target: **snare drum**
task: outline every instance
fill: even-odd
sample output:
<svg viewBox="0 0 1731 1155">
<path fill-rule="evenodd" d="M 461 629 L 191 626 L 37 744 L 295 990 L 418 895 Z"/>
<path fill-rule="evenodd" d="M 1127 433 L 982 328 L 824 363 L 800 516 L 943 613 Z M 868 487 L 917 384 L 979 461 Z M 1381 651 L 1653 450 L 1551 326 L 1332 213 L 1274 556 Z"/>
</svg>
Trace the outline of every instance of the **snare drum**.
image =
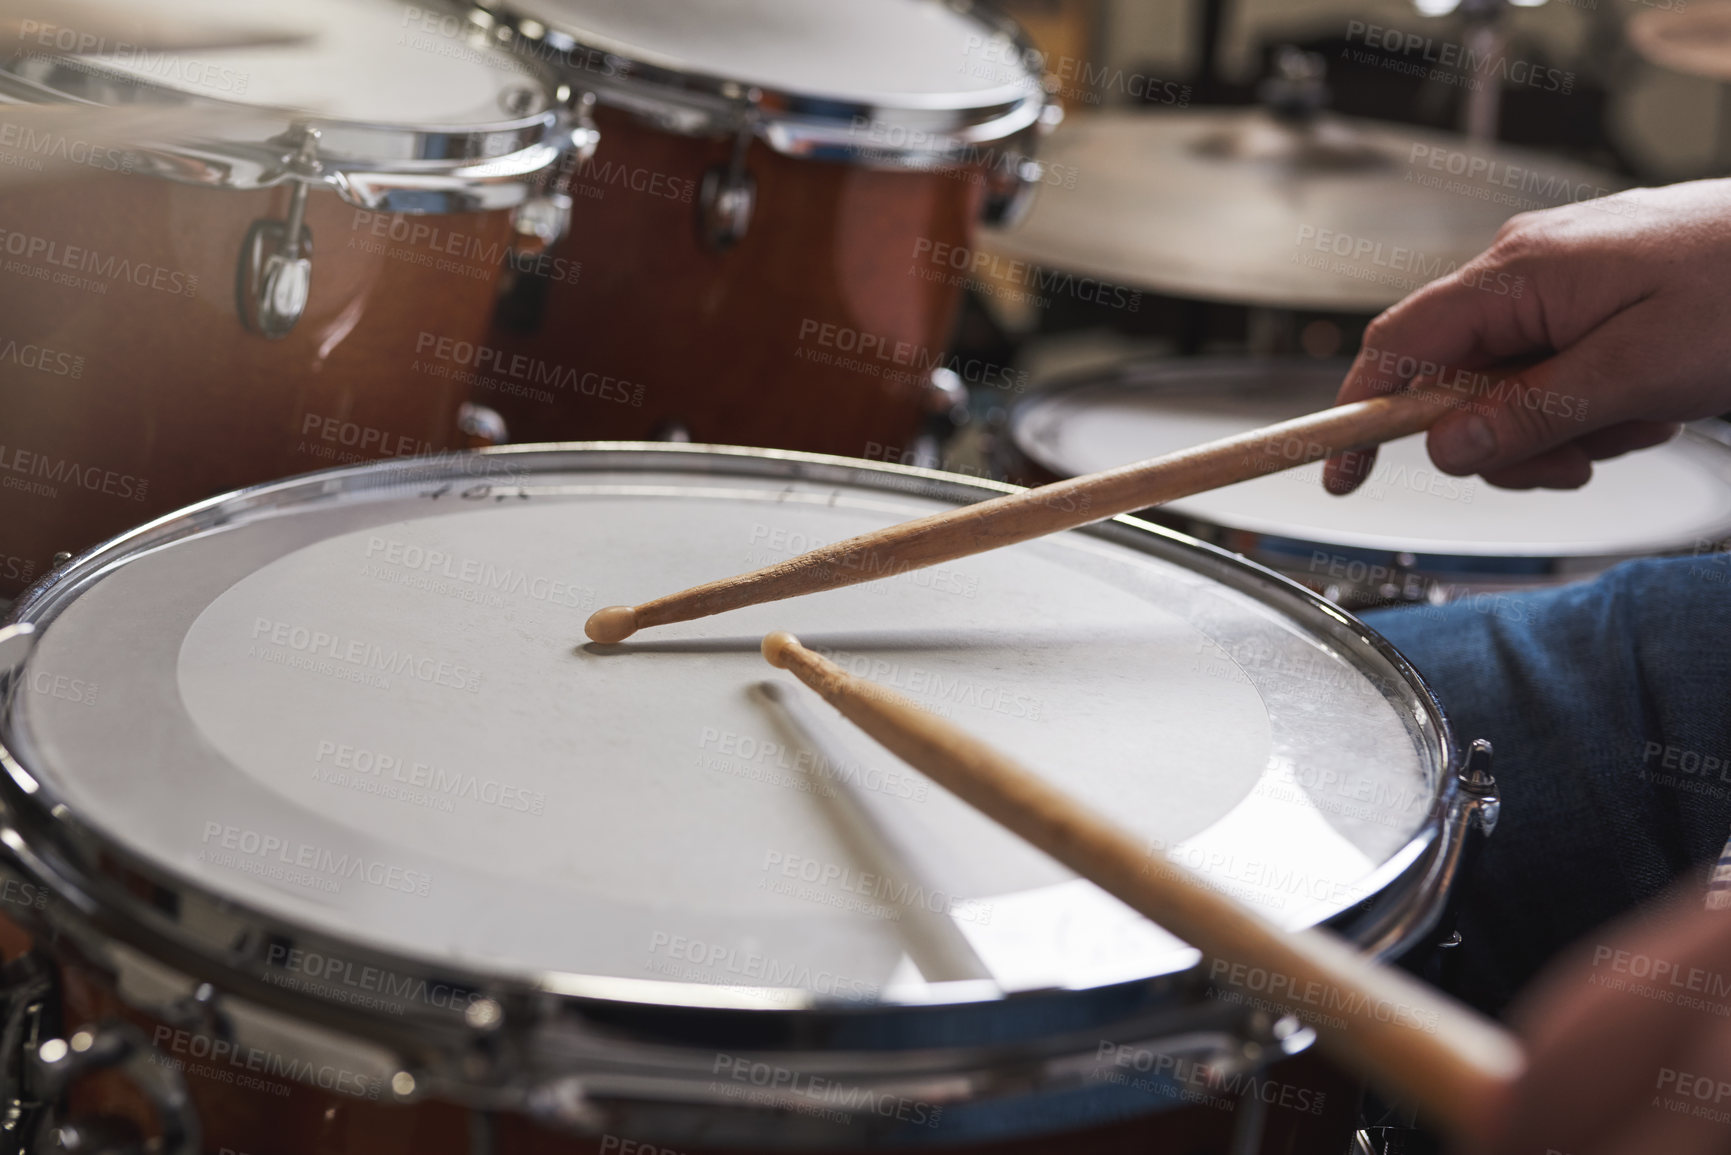
<svg viewBox="0 0 1731 1155">
<path fill-rule="evenodd" d="M 17 592 L 60 551 L 77 551 L 157 514 L 235 487 L 344 462 L 429 452 L 466 444 L 459 427 L 476 348 L 485 338 L 502 267 L 517 257 L 511 213 L 533 200 L 574 137 L 557 106 L 555 87 L 508 52 L 482 41 L 423 46 L 406 38 L 402 6 L 382 0 L 307 0 L 270 15 L 308 39 L 271 47 L 167 53 L 104 45 L 88 56 L 58 55 L 61 28 L 24 36 L 0 62 L 0 101 L 151 107 L 196 120 L 200 144 L 109 149 L 79 137 L 74 115 L 51 132 L 39 118 L 0 136 L 21 161 L 79 162 L 78 175 L 4 193 L 0 258 L 0 594 Z M 174 0 L 176 14 L 220 16 L 225 5 Z"/>
<path fill-rule="evenodd" d="M 1717 550 L 1731 535 L 1731 453 L 1715 421 L 1694 426 L 1665 446 L 1594 464 L 1593 480 L 1577 491 L 1512 491 L 1440 472 L 1429 460 L 1422 434 L 1382 446 L 1375 469 L 1359 491 L 1343 499 L 1322 490 L 1320 462 L 1172 502 L 1149 515 L 1280 570 L 1350 606 L 1450 599 L 1583 578 L 1629 558 Z M 1010 476 L 1032 483 L 1102 470 L 1282 421 L 1331 405 L 1348 364 L 1294 360 L 1158 359 L 1072 378 L 1023 399 L 1012 411 L 1002 461 Z"/>
<path fill-rule="evenodd" d="M 3 1037 L 28 1051 L 23 1101 L 51 1100 L 70 1082 L 81 1129 L 152 1100 L 170 1132 L 256 1155 L 331 1152 L 830 1150 L 973 1143 L 972 1150 L 1035 1152 L 1065 1138 L 1102 1150 L 1246 1151 L 1344 1150 L 1356 1087 L 1303 1054 L 1310 1031 L 1264 1013 L 1257 977 L 1213 986 L 1196 952 L 1026 846 L 854 732 L 757 653 L 764 632 L 786 627 L 848 668 L 896 688 L 1007 749 L 1286 927 L 1327 925 L 1379 958 L 1404 952 L 1433 928 L 1484 799 L 1458 782 L 1445 718 L 1411 669 L 1372 633 L 1297 586 L 1167 531 L 1125 519 L 870 583 L 666 628 L 621 648 L 581 644 L 592 609 L 763 564 L 817 544 L 993 495 L 1004 487 L 887 466 L 753 450 L 592 446 L 379 463 L 261 487 L 190 508 L 90 552 L 23 597 L 0 640 L 8 707 L 0 726 L 0 910 L 35 938 L 11 935 L 15 992 Z"/>
<path fill-rule="evenodd" d="M 868 455 L 869 445 L 907 446 L 932 414 L 950 412 L 958 398 L 946 353 L 964 284 L 977 273 L 968 247 L 976 218 L 1011 215 L 1040 174 L 1029 154 L 1049 108 L 1033 54 L 1011 27 L 968 4 L 919 0 L 757 0 L 744 6 L 705 0 L 504 0 L 485 9 L 516 33 L 520 52 L 552 66 L 576 89 L 595 94 L 604 144 L 571 183 L 576 210 L 569 239 L 555 249 L 572 275 L 518 274 L 500 312 L 497 345 L 523 357 L 516 373 L 485 373 L 480 397 L 503 413 L 516 439 L 666 438 Z"/>
</svg>

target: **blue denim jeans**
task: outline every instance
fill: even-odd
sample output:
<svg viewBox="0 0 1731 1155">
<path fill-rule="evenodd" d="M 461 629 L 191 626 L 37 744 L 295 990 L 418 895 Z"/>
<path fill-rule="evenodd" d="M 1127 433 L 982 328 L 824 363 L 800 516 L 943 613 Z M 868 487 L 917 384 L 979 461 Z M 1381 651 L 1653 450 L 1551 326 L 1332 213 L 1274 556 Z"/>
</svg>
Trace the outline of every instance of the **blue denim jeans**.
<svg viewBox="0 0 1731 1155">
<path fill-rule="evenodd" d="M 1731 555 L 1704 555 L 1624 564 L 1589 582 L 1535 593 L 1481 595 L 1450 605 L 1376 611 L 1364 619 L 1400 649 L 1434 688 L 1462 746 L 1476 738 L 1490 739 L 1503 800 L 1500 823 L 1461 894 L 1463 996 L 1495 1013 L 1558 952 L 1602 923 L 1657 895 L 1690 870 L 1705 879 L 1731 831 Z"/>
</svg>

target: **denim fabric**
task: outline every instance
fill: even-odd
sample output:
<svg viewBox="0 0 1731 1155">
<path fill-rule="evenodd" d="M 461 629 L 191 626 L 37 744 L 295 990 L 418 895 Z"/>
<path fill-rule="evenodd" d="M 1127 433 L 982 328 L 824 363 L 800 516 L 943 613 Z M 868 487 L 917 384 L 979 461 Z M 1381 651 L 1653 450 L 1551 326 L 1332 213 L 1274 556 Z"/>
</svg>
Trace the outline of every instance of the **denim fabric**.
<svg viewBox="0 0 1731 1155">
<path fill-rule="evenodd" d="M 1503 803 L 1499 825 L 1462 892 L 1463 996 L 1496 1012 L 1560 950 L 1631 907 L 1654 897 L 1682 874 L 1696 869 L 1703 881 L 1731 831 L 1731 558 L 1723 554 L 1627 563 L 1590 582 L 1535 593 L 1478 595 L 1447 606 L 1392 609 L 1366 614 L 1364 619 L 1407 655 L 1439 697 L 1461 745 L 1480 737 L 1492 740 Z"/>
</svg>

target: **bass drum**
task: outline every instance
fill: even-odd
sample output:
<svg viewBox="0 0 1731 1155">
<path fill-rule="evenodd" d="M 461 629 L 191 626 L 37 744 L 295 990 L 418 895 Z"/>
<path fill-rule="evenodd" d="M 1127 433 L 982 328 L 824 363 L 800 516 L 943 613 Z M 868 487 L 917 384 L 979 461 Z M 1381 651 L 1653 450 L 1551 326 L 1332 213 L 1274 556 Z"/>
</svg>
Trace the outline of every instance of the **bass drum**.
<svg viewBox="0 0 1731 1155">
<path fill-rule="evenodd" d="M 1665 446 L 1594 464 L 1593 480 L 1577 491 L 1511 491 L 1442 473 L 1430 462 L 1421 434 L 1382 447 L 1373 473 L 1359 490 L 1343 499 L 1325 493 L 1320 462 L 1172 502 L 1145 514 L 1278 570 L 1350 607 L 1495 597 L 1502 591 L 1582 579 L 1631 558 L 1718 550 L 1731 535 L 1731 456 L 1722 422 L 1702 422 Z M 1332 404 L 1349 363 L 1274 359 L 1159 359 L 1134 362 L 1066 379 L 1017 402 L 999 446 L 1000 465 L 1010 477 L 1031 484 L 1103 470 L 1300 416 Z"/>
<path fill-rule="evenodd" d="M 581 644 L 591 610 L 757 566 L 801 549 L 1003 492 L 1003 487 L 886 466 L 765 451 L 589 446 L 352 467 L 247 491 L 187 509 L 89 553 L 25 595 L 0 638 L 6 712 L 0 719 L 1 882 L 15 992 L 4 1037 L 29 1052 L 14 1092 L 35 1126 L 96 1133 L 150 1125 L 141 1091 L 173 1134 L 253 1155 L 767 1150 L 839 1151 L 944 1145 L 978 1151 L 1343 1151 L 1357 1112 L 1357 1084 L 1309 1055 L 1310 1030 L 1268 1011 L 1263 980 L 1226 982 L 1177 941 L 846 729 L 757 651 L 765 632 L 787 628 L 846 666 L 899 689 L 1032 764 L 1285 927 L 1330 926 L 1368 955 L 1387 959 L 1429 940 L 1485 794 L 1461 783 L 1445 718 L 1412 670 L 1372 633 L 1309 593 L 1217 550 L 1126 519 L 879 581 L 670 627 L 624 647 Z"/>
</svg>

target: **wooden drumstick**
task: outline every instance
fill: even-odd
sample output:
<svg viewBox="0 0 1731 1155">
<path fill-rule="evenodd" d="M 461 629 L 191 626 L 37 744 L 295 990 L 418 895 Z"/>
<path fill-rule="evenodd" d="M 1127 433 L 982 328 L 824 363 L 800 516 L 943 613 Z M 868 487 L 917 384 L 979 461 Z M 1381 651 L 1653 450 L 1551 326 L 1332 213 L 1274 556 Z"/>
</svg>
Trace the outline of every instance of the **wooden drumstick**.
<svg viewBox="0 0 1731 1155">
<path fill-rule="evenodd" d="M 585 632 L 594 643 L 615 644 L 642 629 L 890 576 L 1029 540 L 1402 437 L 1427 429 L 1459 399 L 1426 390 L 1405 392 L 1340 406 L 1170 454 L 945 511 L 825 546 L 769 567 L 695 587 L 634 606 L 612 606 L 597 611 L 586 621 Z"/>
<path fill-rule="evenodd" d="M 770 663 L 793 673 L 884 747 L 1023 839 L 1222 963 L 1247 967 L 1242 988 L 1307 1020 L 1332 1054 L 1390 1092 L 1412 1102 L 1436 1122 L 1468 1140 L 1485 1140 L 1510 1088 L 1525 1066 L 1520 1041 L 1498 1025 L 1399 971 L 1365 958 L 1325 931 L 1278 928 L 1164 855 L 1153 853 L 1129 832 L 1074 800 L 990 746 L 894 692 L 859 678 L 803 646 L 792 635 L 778 631 L 763 639 L 763 654 Z"/>
</svg>

